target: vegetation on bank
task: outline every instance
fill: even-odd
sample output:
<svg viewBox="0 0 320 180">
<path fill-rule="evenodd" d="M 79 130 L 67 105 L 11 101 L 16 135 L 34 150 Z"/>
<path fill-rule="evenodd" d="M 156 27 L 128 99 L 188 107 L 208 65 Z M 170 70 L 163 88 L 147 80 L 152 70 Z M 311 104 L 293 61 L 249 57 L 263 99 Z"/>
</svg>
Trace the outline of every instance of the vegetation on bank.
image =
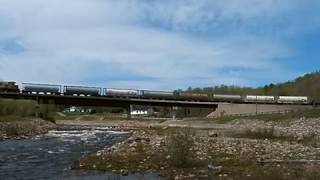
<svg viewBox="0 0 320 180">
<path fill-rule="evenodd" d="M 2 121 L 0 124 L 0 140 L 6 139 L 10 138 L 10 139 L 14 138 L 16 139 L 27 138 L 34 135 L 43 134 L 52 129 L 56 127 L 56 125 L 48 121 L 47 121 L 40 119 L 29 119 L 27 118 L 22 121 L 19 117 L 20 121 L 18 121 L 15 119 L 12 121 Z"/>
<path fill-rule="evenodd" d="M 318 108 L 314 109 L 308 109 L 302 110 L 290 111 L 286 113 L 263 114 L 253 115 L 241 115 L 225 116 L 213 118 L 210 118 L 208 119 L 218 123 L 222 124 L 230 122 L 234 120 L 241 119 L 249 119 L 247 120 L 253 119 L 260 120 L 268 122 L 269 121 L 283 122 L 284 121 L 293 120 L 301 118 L 319 118 L 320 116 L 320 109 Z"/>
<path fill-rule="evenodd" d="M 243 94 L 266 95 L 277 95 L 300 96 L 308 96 L 318 98 L 320 98 L 320 71 L 311 73 L 307 74 L 301 77 L 299 77 L 294 80 L 283 83 L 274 84 L 272 83 L 263 87 L 253 88 L 249 87 L 231 86 L 224 85 L 212 87 L 200 88 L 194 88 L 190 87 L 186 91 L 198 93 L 217 94 Z"/>
<path fill-rule="evenodd" d="M 0 99 L 0 122 L 3 121 L 1 122 L 10 121 L 8 122 L 14 121 L 25 120 L 31 118 L 37 117 L 54 122 L 55 105 L 38 105 L 35 101 L 29 100 L 20 100 L 4 99 Z"/>
<path fill-rule="evenodd" d="M 0 99 L 0 140 L 11 138 L 26 138 L 38 134 L 42 134 L 55 127 L 53 123 L 54 121 L 53 115 L 55 111 L 55 107 L 48 105 L 40 105 L 39 107 L 35 101 L 27 100 L 18 100 L 4 99 Z"/>
</svg>

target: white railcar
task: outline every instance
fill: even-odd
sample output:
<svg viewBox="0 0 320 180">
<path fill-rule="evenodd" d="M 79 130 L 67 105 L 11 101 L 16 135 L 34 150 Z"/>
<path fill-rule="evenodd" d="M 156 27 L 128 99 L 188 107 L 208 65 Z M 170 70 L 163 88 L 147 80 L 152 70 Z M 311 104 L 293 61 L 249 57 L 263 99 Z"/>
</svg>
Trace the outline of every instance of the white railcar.
<svg viewBox="0 0 320 180">
<path fill-rule="evenodd" d="M 140 95 L 140 91 L 139 90 L 129 89 L 121 89 L 109 88 L 105 88 L 104 91 L 104 95 L 107 96 L 138 96 Z"/>
<path fill-rule="evenodd" d="M 266 96 L 256 95 L 258 96 L 254 95 L 249 95 L 245 96 L 245 102 L 264 102 L 266 103 L 275 102 L 275 97 L 273 96 Z"/>
<path fill-rule="evenodd" d="M 308 97 L 306 96 L 279 96 L 277 102 L 280 103 L 292 104 L 296 103 L 300 103 L 307 104 L 308 102 Z"/>
<path fill-rule="evenodd" d="M 234 95 L 218 94 L 213 94 L 213 100 L 216 101 L 223 101 L 238 102 L 242 101 L 242 99 L 241 95 Z"/>
</svg>

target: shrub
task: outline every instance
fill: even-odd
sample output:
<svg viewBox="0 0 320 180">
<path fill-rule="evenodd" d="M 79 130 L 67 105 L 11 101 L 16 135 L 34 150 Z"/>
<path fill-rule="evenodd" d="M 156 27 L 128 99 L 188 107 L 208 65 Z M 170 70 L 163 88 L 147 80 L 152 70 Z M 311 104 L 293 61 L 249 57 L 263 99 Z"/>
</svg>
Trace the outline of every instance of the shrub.
<svg viewBox="0 0 320 180">
<path fill-rule="evenodd" d="M 195 152 L 194 149 L 194 137 L 195 133 L 193 130 L 189 129 L 178 129 L 176 130 L 172 130 L 169 135 L 167 139 L 167 148 L 168 154 L 170 157 L 170 162 L 171 162 L 173 166 L 181 168 L 188 167 L 191 165 L 191 161 L 193 160 Z"/>
</svg>

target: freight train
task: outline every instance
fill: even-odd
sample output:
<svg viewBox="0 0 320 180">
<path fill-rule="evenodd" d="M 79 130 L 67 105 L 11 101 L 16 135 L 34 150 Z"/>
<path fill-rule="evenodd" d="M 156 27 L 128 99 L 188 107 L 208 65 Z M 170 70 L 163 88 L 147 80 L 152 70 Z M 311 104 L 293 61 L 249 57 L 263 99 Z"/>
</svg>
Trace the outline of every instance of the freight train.
<svg viewBox="0 0 320 180">
<path fill-rule="evenodd" d="M 214 94 L 210 95 L 202 93 L 195 93 L 175 91 L 165 91 L 145 90 L 127 89 L 105 88 L 94 87 L 76 86 L 67 86 L 48 84 L 44 84 L 22 83 L 21 91 L 15 82 L 0 82 L 0 92 L 20 93 L 35 94 L 65 95 L 80 96 L 100 96 L 107 97 L 130 98 L 157 99 L 176 100 L 193 101 L 216 102 L 244 103 L 259 103 L 272 104 L 276 103 L 281 104 L 313 104 L 313 99 L 309 97 L 305 96 L 273 96 L 251 95 L 236 95 L 218 94 Z"/>
</svg>

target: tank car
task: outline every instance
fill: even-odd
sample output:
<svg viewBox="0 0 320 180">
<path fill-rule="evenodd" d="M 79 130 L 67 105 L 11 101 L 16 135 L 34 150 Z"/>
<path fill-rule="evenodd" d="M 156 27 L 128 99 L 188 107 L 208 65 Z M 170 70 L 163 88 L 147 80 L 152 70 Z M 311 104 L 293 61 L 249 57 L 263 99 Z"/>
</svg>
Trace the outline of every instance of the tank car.
<svg viewBox="0 0 320 180">
<path fill-rule="evenodd" d="M 254 95 L 245 95 L 247 96 L 243 96 L 244 102 L 250 102 L 254 103 L 255 102 L 266 103 L 270 103 L 275 102 L 275 97 L 273 96 L 264 96 L 256 95 L 258 96 Z"/>
<path fill-rule="evenodd" d="M 172 91 L 162 91 L 146 90 L 141 90 L 141 96 L 145 98 L 167 98 L 172 99 L 176 96 L 174 96 L 174 92 Z"/>
<path fill-rule="evenodd" d="M 218 94 L 213 94 L 213 100 L 216 101 L 220 101 L 235 102 L 242 102 L 242 96 L 240 95 L 234 95 Z"/>
<path fill-rule="evenodd" d="M 18 86 L 16 84 L 16 82 L 9 81 L 11 82 L 4 81 L 0 81 L 0 92 L 11 92 L 18 93 L 20 91 Z"/>
<path fill-rule="evenodd" d="M 277 102 L 279 103 L 288 104 L 295 104 L 293 103 L 300 104 L 308 104 L 309 102 L 309 98 L 306 96 L 280 96 L 277 98 Z"/>
<path fill-rule="evenodd" d="M 26 83 L 22 83 L 22 92 L 24 93 L 28 93 L 45 94 L 60 94 L 61 87 L 60 85 L 46 84 L 40 84 Z"/>
<path fill-rule="evenodd" d="M 208 94 L 198 93 L 193 93 L 182 92 L 178 93 L 179 100 L 180 99 L 187 100 L 202 101 L 209 101 L 210 99 L 209 100 L 209 96 Z"/>
<path fill-rule="evenodd" d="M 122 89 L 108 88 L 104 88 L 103 93 L 104 96 L 118 96 L 122 97 L 120 96 L 129 97 L 136 97 L 140 96 L 140 92 L 139 90 L 127 89 Z"/>
<path fill-rule="evenodd" d="M 64 95 L 77 95 L 94 96 L 100 96 L 101 94 L 101 88 L 95 87 L 76 86 L 64 86 L 64 90 L 63 91 Z"/>
</svg>

